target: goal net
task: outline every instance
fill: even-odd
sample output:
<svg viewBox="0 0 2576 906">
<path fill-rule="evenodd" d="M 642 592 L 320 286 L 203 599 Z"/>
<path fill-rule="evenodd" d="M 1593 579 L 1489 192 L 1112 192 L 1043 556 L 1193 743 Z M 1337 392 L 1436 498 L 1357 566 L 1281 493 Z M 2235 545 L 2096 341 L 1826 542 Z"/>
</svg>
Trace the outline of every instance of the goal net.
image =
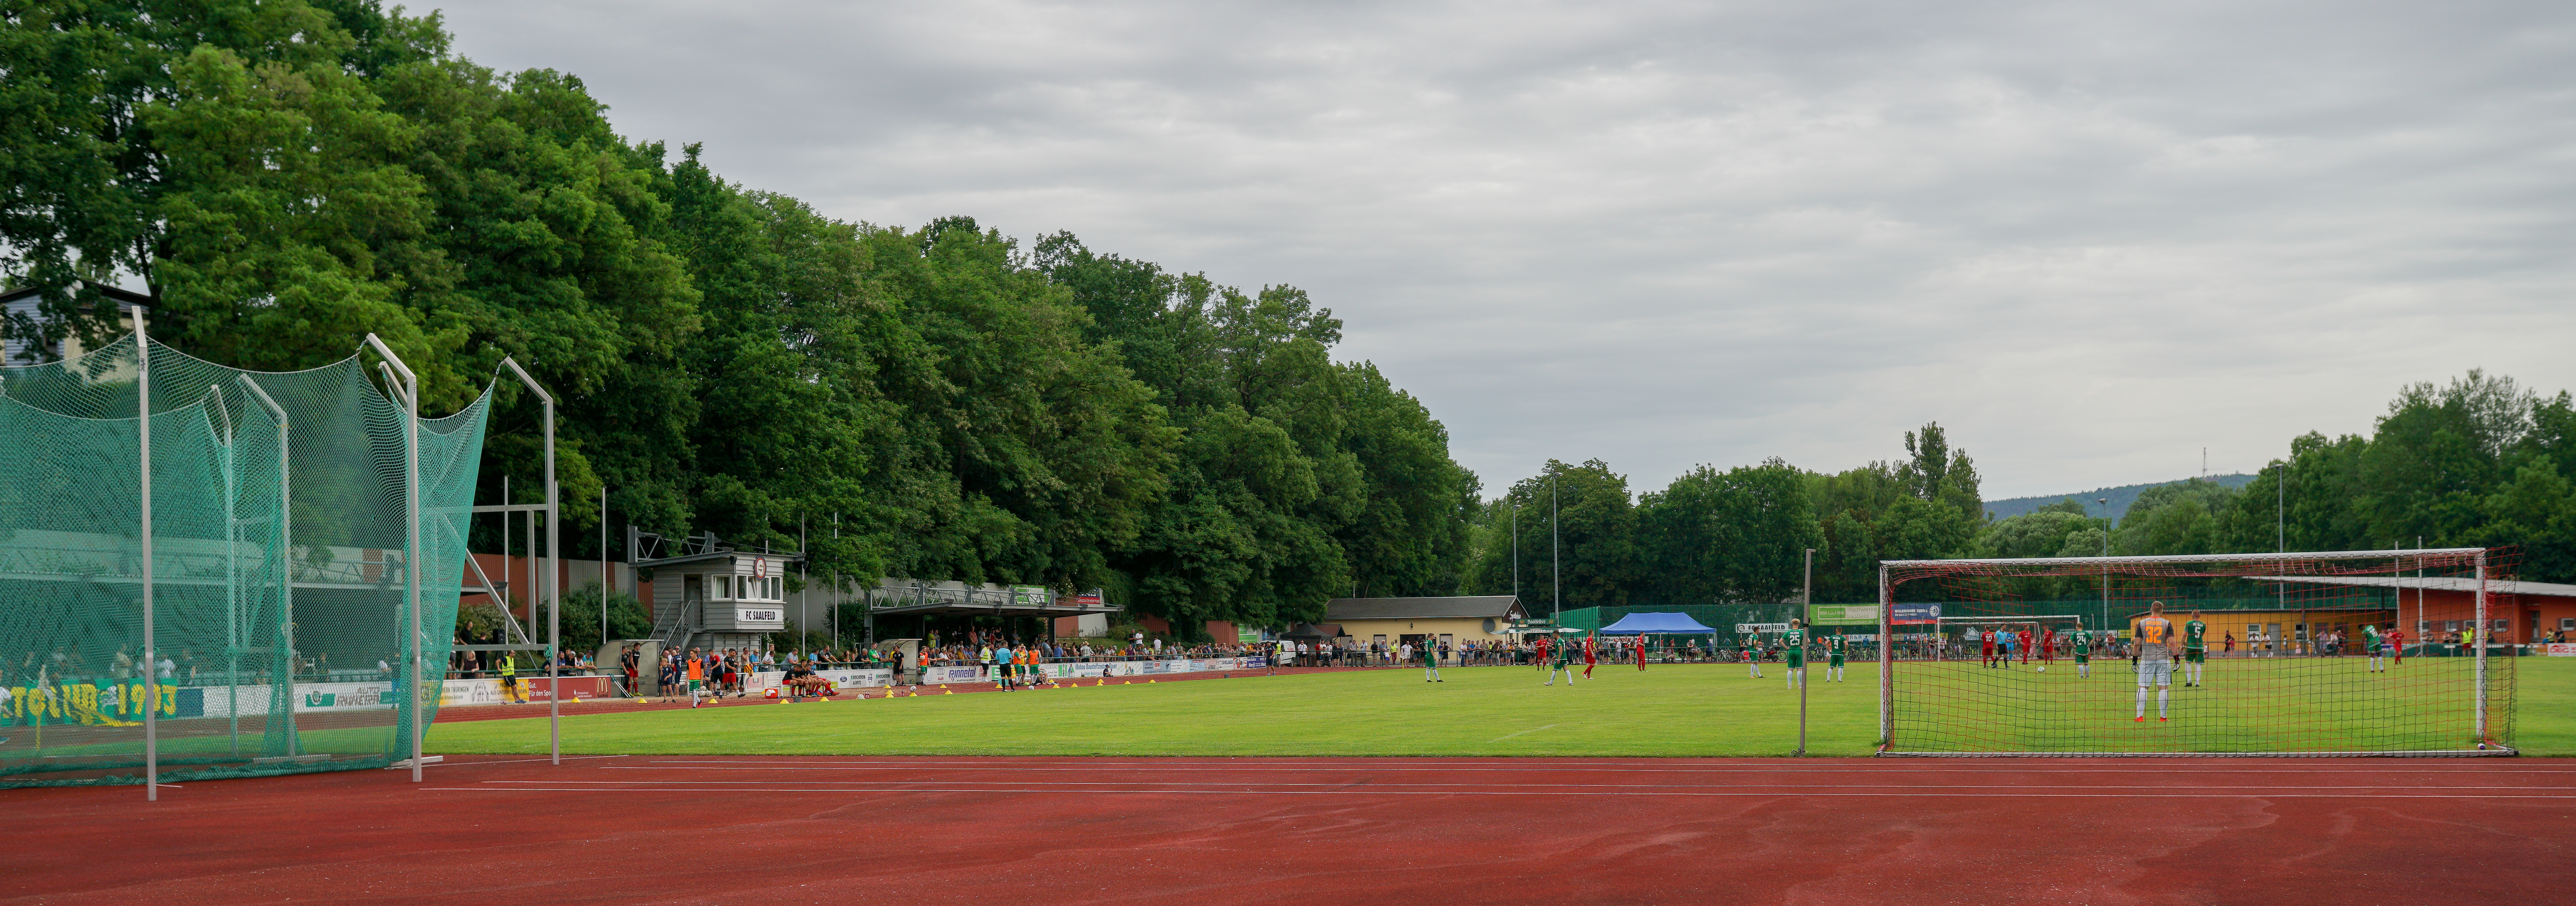
<svg viewBox="0 0 2576 906">
<path fill-rule="evenodd" d="M 2497 592 L 2512 563 L 2505 550 L 2455 549 L 2132 557 L 1887 561 L 1881 567 L 1882 630 L 1923 642 L 1881 651 L 1882 755 L 2430 755 L 2512 754 L 2514 652 Z M 2160 652 L 2142 623 L 2157 606 L 2171 627 L 2171 648 Z"/>
<path fill-rule="evenodd" d="M 359 358 L 292 373 L 251 372 L 217 365 L 153 342 L 144 356 L 130 336 L 62 362 L 0 368 L 0 692 L 0 786 L 142 782 L 148 758 L 165 780 L 383 766 L 410 755 L 414 709 L 435 710 L 464 567 L 464 537 L 490 393 L 446 418 L 419 420 L 417 468 L 421 521 L 415 536 L 407 514 L 412 465 L 408 414 L 375 384 Z M 409 586 L 418 572 L 421 635 L 412 642 Z M 428 669 L 425 685 L 408 676 L 415 651 Z"/>
</svg>

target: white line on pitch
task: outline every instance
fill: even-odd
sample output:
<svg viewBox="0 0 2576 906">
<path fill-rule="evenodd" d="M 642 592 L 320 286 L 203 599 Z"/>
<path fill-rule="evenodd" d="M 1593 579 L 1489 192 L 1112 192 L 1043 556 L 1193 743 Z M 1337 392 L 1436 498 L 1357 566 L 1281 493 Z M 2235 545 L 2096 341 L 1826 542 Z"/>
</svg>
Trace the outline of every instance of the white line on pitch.
<svg viewBox="0 0 2576 906">
<path fill-rule="evenodd" d="M 1501 767 L 1481 767 L 1406 762 L 1376 764 L 1272 762 L 1223 763 L 1195 762 L 1030 762 L 1024 761 L 930 762 L 680 761 L 657 761 L 648 766 L 602 766 L 602 770 L 934 770 L 938 771 L 1132 768 L 1177 771 L 1270 770 L 1285 772 L 1430 772 L 1534 772 L 1683 773 L 1954 773 L 2077 774 L 2088 773 L 2141 774 L 2329 774 L 2362 773 L 2374 775 L 2413 773 L 2458 776 L 2469 774 L 2576 774 L 2576 769 L 2430 769 L 2357 766 L 2349 769 L 2270 769 L 2249 763 L 2235 769 L 2167 768 L 2156 762 L 2096 768 L 2010 767 L 1960 768 L 1900 767 L 1881 762 L 1831 767 L 1826 766 L 1662 767 L 1621 765 L 1577 767 L 1536 764 Z"/>
<path fill-rule="evenodd" d="M 1969 784 L 1780 784 L 1776 783 L 1736 784 L 1445 783 L 1382 783 L 1373 783 L 1370 788 L 1423 787 L 1630 789 L 1999 789 L 2033 789 L 2028 784 L 1975 785 Z M 1120 780 L 1121 784 L 1149 786 L 1198 787 L 1347 787 L 1347 783 L 1305 783 L 1252 781 L 1185 782 Z M 2390 785 L 2289 786 L 2260 784 L 2196 785 L 2169 789 L 2212 790 L 2242 789 L 2261 790 L 2338 790 L 2417 789 L 2421 787 Z M 1001 786 L 1104 786 L 1103 782 L 1026 780 L 990 781 L 941 780 L 920 782 Z M 558 783 L 610 786 L 663 783 L 672 781 L 638 780 L 601 781 L 563 780 L 486 780 L 491 784 L 535 784 Z M 2556 787 L 2444 785 L 2444 789 L 2552 790 Z M 686 782 L 701 785 L 741 785 L 796 781 L 727 781 L 701 780 Z M 2038 787 L 2044 789 L 2125 789 L 2142 787 L 2135 783 L 2116 786 L 2072 786 Z"/>
<path fill-rule="evenodd" d="M 1711 792 L 1663 791 L 1590 793 L 1563 792 L 1459 791 L 1413 791 L 1366 788 L 1322 790 L 1239 790 L 1093 789 L 1089 790 L 854 787 L 834 788 L 732 788 L 586 787 L 552 788 L 486 786 L 458 788 L 418 788 L 424 791 L 525 792 L 611 792 L 742 793 L 746 792 L 811 793 L 976 793 L 1019 792 L 1041 794 L 1147 795 L 1184 793 L 1197 796 L 1225 794 L 1254 795 L 1501 796 L 1580 796 L 1780 797 L 1793 794 L 1762 792 Z M 2272 799 L 2343 798 L 2382 799 L 2576 799 L 2576 795 L 2316 794 L 2198 793 L 2176 792 L 2125 793 L 2020 792 L 1978 793 L 1864 792 L 1802 792 L 1793 795 L 1805 797 L 2015 798 L 2135 798 L 2156 799 L 2189 798 Z"/>
<path fill-rule="evenodd" d="M 1553 728 L 1558 725 L 1551 724 L 1544 726 L 1521 731 L 1503 736 L 1489 741 L 1489 743 L 1498 742 L 1518 736 Z"/>
</svg>

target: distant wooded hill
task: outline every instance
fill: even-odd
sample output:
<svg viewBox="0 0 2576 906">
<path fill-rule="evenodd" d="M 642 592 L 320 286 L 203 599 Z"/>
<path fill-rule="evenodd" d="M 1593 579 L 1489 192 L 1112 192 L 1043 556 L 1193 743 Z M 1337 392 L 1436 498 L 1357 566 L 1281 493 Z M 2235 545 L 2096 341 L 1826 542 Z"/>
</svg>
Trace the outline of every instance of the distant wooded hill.
<svg viewBox="0 0 2576 906">
<path fill-rule="evenodd" d="M 2124 516 L 2131 505 L 2143 491 L 2151 488 L 2184 483 L 2189 478 L 2166 482 L 2137 484 L 2076 493 L 2036 496 L 1984 501 L 1982 505 L 1991 518 L 2000 519 L 2032 512 L 2043 506 L 2071 498 L 2083 504 L 2088 515 L 2100 517 L 2105 515 L 2104 506 L 2095 501 L 2105 498 L 2109 500 L 2107 516 L 2115 520 Z M 2256 477 L 2247 473 L 2210 476 L 2209 480 L 2230 488 L 2241 488 L 2251 483 Z"/>
</svg>

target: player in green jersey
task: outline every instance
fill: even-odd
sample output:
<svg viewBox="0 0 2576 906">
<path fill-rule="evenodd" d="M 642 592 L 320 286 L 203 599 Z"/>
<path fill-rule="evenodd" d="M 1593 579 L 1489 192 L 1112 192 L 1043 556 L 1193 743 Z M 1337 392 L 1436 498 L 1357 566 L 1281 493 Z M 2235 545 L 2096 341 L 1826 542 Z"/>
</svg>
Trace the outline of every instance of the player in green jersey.
<svg viewBox="0 0 2576 906">
<path fill-rule="evenodd" d="M 2384 658 L 2384 642 L 2381 634 L 2375 624 L 2365 624 L 2362 628 L 2364 639 L 2364 646 L 2369 658 L 2368 672 L 2386 672 L 2386 666 Z"/>
<path fill-rule="evenodd" d="M 1439 651 L 1436 641 L 1427 638 L 1421 650 L 1423 665 L 1426 671 L 1426 682 L 1445 682 L 1438 675 Z"/>
<path fill-rule="evenodd" d="M 1798 618 L 1792 618 L 1789 622 L 1789 627 L 1782 640 L 1788 688 L 1798 688 L 1804 681 L 1804 671 L 1805 649 L 1807 634 Z"/>
<path fill-rule="evenodd" d="M 1844 635 L 1838 634 L 1826 637 L 1827 652 L 1829 657 L 1828 666 L 1829 682 L 1842 682 L 1846 662 L 1847 644 Z"/>
<path fill-rule="evenodd" d="M 2079 626 L 2070 633 L 2069 640 L 2073 656 L 2076 663 L 2079 678 L 2089 677 L 2089 657 L 2091 645 L 2091 634 Z"/>
<path fill-rule="evenodd" d="M 1571 646 L 1563 643 L 1563 639 L 1552 639 L 1556 644 L 1551 645 L 1549 651 L 1549 674 L 1547 682 L 1542 685 L 1553 685 L 1557 672 L 1562 671 L 1565 675 L 1569 688 L 1574 684 L 1575 677 L 1571 665 Z"/>
<path fill-rule="evenodd" d="M 2182 628 L 2186 677 L 2186 687 L 2196 687 L 2201 685 L 2206 652 L 2206 624 L 2196 610 Z"/>
</svg>

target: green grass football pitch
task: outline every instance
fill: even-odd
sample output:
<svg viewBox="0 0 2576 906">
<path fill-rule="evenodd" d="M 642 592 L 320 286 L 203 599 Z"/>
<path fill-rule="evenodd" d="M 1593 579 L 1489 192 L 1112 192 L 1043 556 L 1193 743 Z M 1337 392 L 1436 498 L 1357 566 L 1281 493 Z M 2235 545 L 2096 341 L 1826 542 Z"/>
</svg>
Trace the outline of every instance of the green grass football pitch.
<svg viewBox="0 0 2576 906">
<path fill-rule="evenodd" d="M 1766 680 L 1749 679 L 1741 665 L 1602 666 L 1590 682 L 1543 687 L 1539 670 L 1523 667 L 1449 668 L 1440 684 L 1424 684 L 1419 670 L 1378 670 L 1080 687 L 1023 692 L 565 716 L 564 751 L 573 754 L 1210 756 L 1785 756 L 1796 747 L 1798 694 L 1784 687 L 1779 664 L 1765 664 Z M 2576 755 L 2576 659 L 2524 658 L 2519 663 L 2517 740 L 2527 755 Z M 1817 682 L 1808 695 L 1810 754 L 1867 756 L 1877 740 L 1876 665 L 1856 664 L 1843 683 Z M 436 724 L 426 742 L 435 753 L 543 753 L 547 746 L 546 720 L 537 717 Z M 2125 710 L 2134 685 L 2120 661 L 2083 683 L 2057 672 L 1974 683 L 2049 682 L 2071 708 Z M 2244 675 L 2244 690 L 2284 710 L 2325 707 L 2291 698 Z M 2268 718 L 2252 713 L 2200 717 L 2259 729 Z M 1975 688 L 2000 704 L 2040 689 Z M 2083 733 L 2133 732 L 2127 722 L 2103 719 Z M 1956 721 L 1996 720 L 1992 712 L 1953 710 Z M 2306 682 L 2300 689 L 2347 688 Z M 2410 660 L 2407 671 L 2438 662 Z"/>
</svg>

